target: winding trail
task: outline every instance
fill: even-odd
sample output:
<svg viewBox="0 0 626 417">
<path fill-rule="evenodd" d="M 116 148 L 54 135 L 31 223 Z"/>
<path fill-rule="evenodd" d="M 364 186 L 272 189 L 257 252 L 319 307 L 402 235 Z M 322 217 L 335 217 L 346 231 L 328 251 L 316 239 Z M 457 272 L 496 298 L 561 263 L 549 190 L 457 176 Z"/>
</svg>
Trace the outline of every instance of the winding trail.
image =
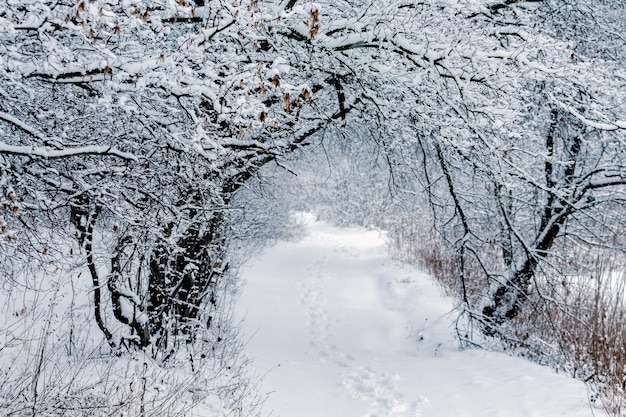
<svg viewBox="0 0 626 417">
<path fill-rule="evenodd" d="M 578 417 L 605 416 L 600 410 L 590 408 L 584 384 L 527 361 L 495 353 L 476 350 L 459 351 L 453 333 L 450 299 L 446 299 L 428 276 L 414 269 L 389 260 L 383 236 L 374 231 L 335 228 L 304 215 L 309 235 L 298 243 L 280 243 L 267 251 L 243 272 L 246 284 L 238 310 L 245 316 L 244 331 L 249 339 L 246 350 L 254 359 L 254 367 L 264 378 L 261 390 L 270 395 L 264 407 L 265 415 L 280 417 L 553 417 L 559 416 Z"/>
</svg>

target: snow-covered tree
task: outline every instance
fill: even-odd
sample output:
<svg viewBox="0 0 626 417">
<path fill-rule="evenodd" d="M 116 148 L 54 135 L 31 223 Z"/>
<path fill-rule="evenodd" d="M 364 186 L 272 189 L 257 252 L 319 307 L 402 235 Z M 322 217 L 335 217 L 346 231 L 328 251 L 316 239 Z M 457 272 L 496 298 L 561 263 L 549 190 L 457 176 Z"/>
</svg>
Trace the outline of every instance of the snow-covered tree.
<svg viewBox="0 0 626 417">
<path fill-rule="evenodd" d="M 430 200 L 438 225 L 458 255 L 457 267 L 462 297 L 474 316 L 487 323 L 488 331 L 516 315 L 524 303 L 540 269 L 548 267 L 556 246 L 575 243 L 590 247 L 616 244 L 614 233 L 623 227 L 622 205 L 625 180 L 624 170 L 625 102 L 624 43 L 619 34 L 625 22 L 598 2 L 599 12 L 590 12 L 594 4 L 547 2 L 506 2 L 489 6 L 488 12 L 478 14 L 463 12 L 466 18 L 479 20 L 481 29 L 500 44 L 486 49 L 478 43 L 465 49 L 469 71 L 466 83 L 450 78 L 438 89 L 441 105 L 449 114 L 433 123 L 422 111 L 415 112 L 411 122 L 420 148 L 408 156 L 424 168 L 415 170 L 430 193 Z M 464 270 L 467 262 L 474 262 L 491 282 L 487 299 L 467 300 Z M 594 43 L 587 42 L 582 35 L 569 28 L 585 27 L 586 37 L 593 33 Z"/>
<path fill-rule="evenodd" d="M 2 47 L 0 52 L 1 138 L 0 151 L 5 212 L 2 223 L 7 238 L 1 249 L 22 245 L 39 252 L 53 250 L 40 237 L 51 229 L 66 235 L 75 234 L 94 285 L 95 319 L 112 346 L 121 342 L 113 332 L 112 316 L 130 328 L 124 335 L 140 346 L 152 345 L 159 353 L 170 352 L 180 334 L 192 339 L 194 325 L 211 325 L 211 308 L 218 302 L 216 292 L 228 268 L 226 253 L 228 207 L 231 196 L 261 164 L 297 147 L 328 119 L 325 115 L 311 122 L 295 125 L 293 120 L 307 115 L 312 102 L 312 86 L 268 43 L 281 16 L 259 11 L 256 2 L 182 2 L 166 1 L 92 2 L 29 1 L 8 3 L 0 7 Z M 111 306 L 103 305 L 102 291 L 110 293 Z M 304 16 L 314 13 L 301 9 Z"/>
<path fill-rule="evenodd" d="M 23 259 L 60 250 L 58 238 L 74 237 L 93 284 L 94 318 L 111 347 L 129 343 L 151 348 L 154 355 L 165 359 L 182 343 L 194 340 L 197 328 L 209 328 L 219 311 L 220 293 L 229 287 L 227 246 L 231 233 L 229 222 L 231 197 L 260 167 L 303 146 L 335 126 L 346 126 L 349 117 L 357 117 L 374 132 L 396 113 L 380 110 L 392 103 L 401 80 L 386 83 L 413 65 L 405 59 L 389 66 L 389 57 L 416 53 L 403 50 L 404 35 L 389 28 L 388 22 L 408 25 L 413 13 L 405 13 L 401 3 L 363 4 L 365 13 L 353 5 L 288 2 L 226 1 L 201 2 L 171 1 L 59 1 L 31 0 L 0 5 L 0 95 L 0 167 L 4 203 L 2 255 L 8 259 L 22 253 Z"/>
</svg>

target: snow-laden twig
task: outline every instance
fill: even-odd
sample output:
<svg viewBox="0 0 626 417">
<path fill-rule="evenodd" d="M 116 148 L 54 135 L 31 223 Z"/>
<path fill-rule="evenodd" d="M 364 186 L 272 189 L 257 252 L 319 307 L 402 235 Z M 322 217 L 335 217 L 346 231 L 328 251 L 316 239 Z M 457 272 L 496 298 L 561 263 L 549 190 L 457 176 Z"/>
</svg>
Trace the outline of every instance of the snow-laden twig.
<svg viewBox="0 0 626 417">
<path fill-rule="evenodd" d="M 27 146 L 11 145 L 4 142 L 0 142 L 0 154 L 6 154 L 41 157 L 47 159 L 63 158 L 86 155 L 108 155 L 136 161 L 138 160 L 137 156 L 128 152 L 124 152 L 110 146 L 104 145 L 92 145 L 62 149 L 52 149 L 41 146 Z M 0 119 L 9 122 L 27 133 L 43 142 L 49 142 L 49 139 L 42 132 L 10 114 L 4 112 L 0 112 Z"/>
<path fill-rule="evenodd" d="M 105 145 L 97 146 L 99 145 L 84 146 L 57 150 L 44 147 L 10 145 L 0 141 L 0 154 L 7 154 L 40 157 L 47 159 L 65 158 L 69 157 L 89 155 L 108 155 L 130 160 L 137 161 L 138 157 L 132 153 L 124 152 L 110 146 Z"/>
<path fill-rule="evenodd" d="M 611 131 L 622 129 L 626 129 L 626 120 L 618 120 L 610 122 L 599 122 L 591 120 L 585 117 L 571 106 L 568 105 L 559 100 L 552 94 L 548 92 L 547 94 L 550 99 L 561 108 L 571 114 L 582 122 L 586 125 L 593 128 L 600 130 Z"/>
</svg>

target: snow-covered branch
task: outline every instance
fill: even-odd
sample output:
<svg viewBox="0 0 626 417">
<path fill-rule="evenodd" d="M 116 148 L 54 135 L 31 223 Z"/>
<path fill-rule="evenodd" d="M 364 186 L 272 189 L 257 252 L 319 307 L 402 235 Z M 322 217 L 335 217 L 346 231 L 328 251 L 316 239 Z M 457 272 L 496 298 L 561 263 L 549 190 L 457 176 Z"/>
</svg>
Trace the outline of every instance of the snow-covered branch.
<svg viewBox="0 0 626 417">
<path fill-rule="evenodd" d="M 10 114 L 5 112 L 0 112 L 0 119 L 4 120 L 12 124 L 28 134 L 38 139 L 43 142 L 47 139 L 45 135 L 42 132 Z"/>
<path fill-rule="evenodd" d="M 600 122 L 591 120 L 585 117 L 573 107 L 564 103 L 556 98 L 552 93 L 547 93 L 551 100 L 561 108 L 574 116 L 579 120 L 585 124 L 585 125 L 595 129 L 607 131 L 613 131 L 621 129 L 626 129 L 626 120 L 620 120 L 609 122 Z"/>
<path fill-rule="evenodd" d="M 53 159 L 92 155 L 112 156 L 128 160 L 138 161 L 140 159 L 131 153 L 121 151 L 110 146 L 106 146 L 91 145 L 57 150 L 44 147 L 32 146 L 24 146 L 10 145 L 0 141 L 0 154 L 4 154 L 21 156 L 40 157 L 46 159 Z"/>
</svg>

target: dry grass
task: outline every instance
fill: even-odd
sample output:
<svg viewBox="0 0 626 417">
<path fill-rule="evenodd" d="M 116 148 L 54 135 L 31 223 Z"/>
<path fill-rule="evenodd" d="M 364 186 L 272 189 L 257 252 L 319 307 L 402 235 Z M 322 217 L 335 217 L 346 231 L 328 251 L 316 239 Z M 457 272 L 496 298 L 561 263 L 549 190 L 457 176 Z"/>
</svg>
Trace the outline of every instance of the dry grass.
<svg viewBox="0 0 626 417">
<path fill-rule="evenodd" d="M 503 331 L 502 346 L 506 349 L 513 349 L 520 354 L 562 370 L 566 370 L 573 376 L 586 382 L 590 386 L 591 400 L 599 403 L 611 414 L 617 417 L 626 415 L 626 264 L 618 257 L 596 252 L 591 256 L 582 253 L 577 258 L 577 265 L 568 265 L 568 275 L 544 272 L 543 277 L 538 277 L 534 290 L 527 301 L 523 312 Z M 470 310 L 479 308 L 490 283 L 481 266 L 475 261 L 468 260 L 464 264 L 465 286 L 460 285 L 457 258 L 436 233 L 426 226 L 407 220 L 390 232 L 390 250 L 397 259 L 418 264 L 434 276 L 448 294 L 462 300 L 464 289 Z M 493 256 L 487 256 L 494 264 L 500 262 L 498 254 L 494 251 Z M 480 250 L 494 250 L 487 247 Z"/>
<path fill-rule="evenodd" d="M 392 256 L 396 259 L 409 263 L 416 263 L 435 277 L 442 286 L 446 294 L 460 300 L 467 299 L 469 306 L 478 306 L 484 298 L 484 289 L 489 287 L 489 281 L 480 265 L 471 257 L 467 257 L 463 265 L 464 285 L 459 281 L 459 272 L 458 257 L 443 239 L 428 226 L 421 225 L 408 219 L 404 219 L 391 226 L 389 236 L 390 240 L 389 245 Z M 481 251 L 493 251 L 493 248 L 485 247 Z M 491 259 L 496 262 L 500 260 L 495 254 Z"/>
<path fill-rule="evenodd" d="M 622 263 L 611 257 L 596 260 L 593 270 L 585 275 L 575 276 L 563 281 L 560 286 L 546 286 L 546 294 L 547 302 L 542 303 L 542 308 L 527 315 L 528 320 L 520 323 L 533 323 L 533 335 L 557 347 L 557 351 L 565 358 L 573 375 L 578 378 L 590 383 L 594 392 L 592 399 L 601 402 L 609 413 L 618 416 L 626 415 L 625 387 L 626 381 L 626 335 L 625 274 L 615 271 L 625 271 Z"/>
</svg>

